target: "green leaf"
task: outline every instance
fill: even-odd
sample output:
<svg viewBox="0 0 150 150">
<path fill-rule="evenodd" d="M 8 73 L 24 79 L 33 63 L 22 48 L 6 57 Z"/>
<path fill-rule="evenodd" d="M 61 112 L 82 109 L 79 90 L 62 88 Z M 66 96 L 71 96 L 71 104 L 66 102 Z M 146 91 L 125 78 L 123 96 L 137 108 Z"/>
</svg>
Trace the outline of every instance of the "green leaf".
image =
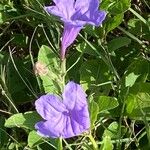
<svg viewBox="0 0 150 150">
<path fill-rule="evenodd" d="M 103 142 L 100 148 L 100 150 L 113 150 L 114 147 L 111 141 L 111 140 L 110 136 L 106 136 L 104 137 L 102 142 Z"/>
<path fill-rule="evenodd" d="M 116 50 L 124 46 L 126 46 L 130 44 L 131 43 L 131 39 L 130 39 L 126 37 L 118 37 L 120 38 L 116 38 L 114 39 L 108 43 L 108 50 L 111 52 Z"/>
<path fill-rule="evenodd" d="M 29 147 L 33 147 L 40 144 L 44 142 L 42 139 L 42 137 L 38 135 L 36 131 L 34 131 L 34 130 L 30 132 L 28 136 L 28 143 Z"/>
<path fill-rule="evenodd" d="M 47 71 L 46 75 L 45 73 L 39 73 L 41 80 L 42 78 L 42 82 L 43 88 L 44 86 L 45 93 L 53 93 L 57 91 L 58 91 L 59 86 L 58 85 L 58 76 L 56 75 L 59 75 L 59 67 L 60 67 L 58 63 L 60 61 L 57 58 L 57 57 L 48 46 L 42 45 L 42 46 L 39 51 L 38 56 L 38 63 L 41 63 L 39 64 L 44 66 L 43 68 Z M 55 85 L 57 86 L 54 86 Z"/>
<path fill-rule="evenodd" d="M 118 137 L 118 123 L 116 122 L 112 122 L 107 128 L 107 130 L 106 128 L 103 134 L 103 137 L 108 136 L 112 139 L 117 139 Z"/>
<path fill-rule="evenodd" d="M 126 100 L 126 111 L 129 117 L 132 118 L 139 120 L 143 120 L 144 115 L 147 119 L 150 119 L 150 84 L 148 83 L 137 83 L 139 84 L 136 84 L 132 87 L 130 89 L 129 94 L 126 99 L 125 102 Z"/>
<path fill-rule="evenodd" d="M 131 101 L 134 101 L 133 105 L 132 112 L 129 112 L 128 110 L 130 109 L 127 109 L 128 113 L 130 113 L 129 116 L 129 117 L 133 118 L 137 118 L 139 120 L 143 119 L 144 116 L 148 117 L 150 120 L 150 94 L 146 93 L 139 93 L 136 95 L 132 95 L 133 100 L 132 98 L 131 100 L 131 95 L 129 100 L 129 97 L 127 102 L 129 102 L 130 105 Z M 128 104 L 127 104 L 127 108 L 129 108 Z"/>
<path fill-rule="evenodd" d="M 129 94 L 126 100 L 126 111 L 129 115 L 130 114 L 132 113 L 134 108 L 136 104 L 136 96 L 134 95 Z"/>
<path fill-rule="evenodd" d="M 58 139 L 46 138 L 44 138 L 37 134 L 37 132 L 33 130 L 33 131 L 30 132 L 28 136 L 28 146 L 31 148 L 33 148 L 37 146 L 42 144 L 45 145 L 47 144 L 45 143 L 48 143 L 48 147 L 51 148 L 52 148 L 56 149 L 58 144 Z"/>
<path fill-rule="evenodd" d="M 114 0 L 112 4 L 108 9 L 108 11 L 112 14 L 116 15 L 117 14 L 123 13 L 129 9 L 131 5 L 131 0 L 115 0 L 115 2 Z"/>
<path fill-rule="evenodd" d="M 138 82 L 139 83 L 135 83 L 135 85 L 131 88 L 130 89 L 130 93 L 134 95 L 138 94 L 139 93 L 150 93 L 150 83 L 146 83 Z"/>
<path fill-rule="evenodd" d="M 134 85 L 132 84 L 135 84 L 135 82 L 145 82 L 147 79 L 149 72 L 150 66 L 149 68 L 150 63 L 145 59 L 141 58 L 138 58 L 138 59 L 132 62 L 127 69 L 127 70 L 122 79 L 123 80 L 122 84 L 123 83 L 125 87 L 130 86 L 130 87 Z"/>
<path fill-rule="evenodd" d="M 99 112 L 100 112 L 113 109 L 119 105 L 119 104 L 116 98 L 112 97 L 104 96 L 100 96 L 98 99 L 97 103 L 98 103 L 99 108 Z"/>
<path fill-rule="evenodd" d="M 28 129 L 32 129 L 32 130 L 34 129 L 34 125 L 39 121 L 41 120 L 41 118 L 37 113 L 37 112 L 30 111 L 23 114 L 24 113 L 21 113 L 15 114 L 11 116 L 11 117 L 7 119 L 5 123 L 5 127 L 11 128 L 16 127 L 24 128 Z"/>
<path fill-rule="evenodd" d="M 119 124 L 118 123 L 114 121 L 114 122 L 111 123 L 107 128 L 107 130 L 106 128 L 103 134 L 103 137 L 108 136 L 112 139 L 118 139 L 118 130 Z M 122 132 L 121 136 L 123 137 L 127 130 L 125 126 L 121 126 L 121 130 Z"/>
<path fill-rule="evenodd" d="M 42 84 L 44 88 L 45 93 L 55 93 L 53 92 L 58 90 L 57 89 L 54 85 L 54 81 L 53 80 L 52 81 L 50 77 L 46 76 L 40 76 L 40 77 L 42 80 Z"/>
<path fill-rule="evenodd" d="M 0 24 L 4 23 L 3 22 L 3 17 L 1 11 L 0 13 Z"/>
<path fill-rule="evenodd" d="M 12 142 L 12 144 L 11 142 L 8 148 L 10 150 L 14 150 L 16 146 L 16 143 Z"/>
<path fill-rule="evenodd" d="M 56 56 L 52 51 L 50 48 L 50 47 L 43 45 L 42 45 L 39 51 L 38 56 L 38 61 L 40 61 L 40 62 L 45 64 L 50 70 L 56 69 L 58 66 Z"/>
<path fill-rule="evenodd" d="M 123 20 L 124 14 L 117 14 L 116 16 L 108 18 L 105 24 L 104 25 L 106 34 L 114 29 L 120 25 Z"/>
<path fill-rule="evenodd" d="M 114 0 L 103 0 L 100 5 L 100 8 L 104 10 L 108 10 L 108 9 L 112 4 L 113 6 Z"/>
<path fill-rule="evenodd" d="M 91 128 L 95 127 L 94 126 L 95 121 L 97 120 L 97 116 L 99 112 L 99 108 L 97 103 L 92 99 L 90 103 L 89 104 L 90 116 L 91 124 Z"/>
<path fill-rule="evenodd" d="M 126 76 L 125 81 L 125 86 L 127 87 L 129 87 L 127 86 L 132 87 L 139 76 L 140 75 L 136 75 L 132 72 L 133 73 L 128 74 L 128 76 Z"/>
</svg>

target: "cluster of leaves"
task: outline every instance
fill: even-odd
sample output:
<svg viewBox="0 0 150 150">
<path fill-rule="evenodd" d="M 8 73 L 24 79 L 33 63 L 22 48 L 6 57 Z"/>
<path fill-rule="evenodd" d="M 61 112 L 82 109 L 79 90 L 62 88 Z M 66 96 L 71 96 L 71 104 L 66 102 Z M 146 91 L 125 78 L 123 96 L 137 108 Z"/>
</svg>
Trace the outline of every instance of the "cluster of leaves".
<svg viewBox="0 0 150 150">
<path fill-rule="evenodd" d="M 129 0 L 102 0 L 100 8 L 107 11 L 107 17 L 102 26 L 97 28 L 89 26 L 84 28 L 73 45 L 70 49 L 67 55 L 67 63 L 65 75 L 66 81 L 73 80 L 81 84 L 88 95 L 88 99 L 91 122 L 91 131 L 95 141 L 97 141 L 100 150 L 125 149 L 141 149 L 145 150 L 150 148 L 150 128 L 149 124 L 150 118 L 150 61 L 149 57 L 150 53 L 150 29 L 149 2 L 145 0 L 132 2 Z M 60 149 L 58 139 L 45 139 L 36 134 L 34 127 L 35 123 L 42 119 L 34 110 L 34 101 L 41 95 L 45 93 L 60 93 L 61 75 L 62 75 L 59 56 L 59 46 L 62 29 L 61 24 L 57 18 L 48 14 L 43 10 L 43 6 L 50 3 L 50 0 L 1 0 L 0 4 L 0 92 L 0 149 L 5 150 L 26 149 L 33 150 Z M 80 149 L 89 150 L 93 148 L 87 135 L 76 138 L 63 140 L 64 149 Z M 34 65 L 37 61 L 45 65 L 48 69 L 47 75 L 40 74 L 36 76 L 33 69 Z"/>
</svg>

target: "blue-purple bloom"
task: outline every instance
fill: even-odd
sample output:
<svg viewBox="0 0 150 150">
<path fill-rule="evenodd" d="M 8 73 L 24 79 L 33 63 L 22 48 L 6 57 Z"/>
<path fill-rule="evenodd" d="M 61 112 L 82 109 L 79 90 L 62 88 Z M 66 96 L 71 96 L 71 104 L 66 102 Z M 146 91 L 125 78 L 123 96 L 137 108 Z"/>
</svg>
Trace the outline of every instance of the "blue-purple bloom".
<svg viewBox="0 0 150 150">
<path fill-rule="evenodd" d="M 53 6 L 49 6 L 45 7 L 45 10 L 51 14 L 58 16 L 64 23 L 64 29 L 62 37 L 61 48 L 61 58 L 64 60 L 67 47 L 71 45 L 74 41 L 78 34 L 85 24 L 89 24 L 92 25 L 97 26 L 101 25 L 106 16 L 106 12 L 98 10 L 99 4 L 99 0 L 54 0 L 52 1 L 56 4 Z"/>
<path fill-rule="evenodd" d="M 86 96 L 88 96 L 86 94 L 80 85 L 75 83 L 71 80 L 65 87 L 62 96 L 62 98 L 58 96 L 51 94 L 44 95 L 39 98 L 35 103 L 36 108 L 37 112 L 41 115 L 44 120 L 39 122 L 35 124 L 35 128 L 37 129 L 37 133 L 45 137 L 57 138 L 59 137 L 68 138 L 79 135 L 84 132 L 88 130 L 90 127 L 90 120 L 87 102 Z"/>
</svg>

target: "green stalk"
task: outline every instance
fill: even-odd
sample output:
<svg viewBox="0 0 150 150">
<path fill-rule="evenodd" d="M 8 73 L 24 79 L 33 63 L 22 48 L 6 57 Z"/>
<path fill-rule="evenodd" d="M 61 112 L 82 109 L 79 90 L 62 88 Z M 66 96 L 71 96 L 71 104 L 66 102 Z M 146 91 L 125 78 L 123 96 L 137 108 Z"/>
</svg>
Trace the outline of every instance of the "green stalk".
<svg viewBox="0 0 150 150">
<path fill-rule="evenodd" d="M 147 121 L 146 113 L 144 112 L 143 109 L 141 108 L 141 105 L 139 104 L 139 102 L 138 102 L 138 105 L 142 114 L 144 116 L 142 117 L 143 118 L 143 121 L 145 125 L 145 128 L 146 128 L 147 138 L 148 139 L 148 143 L 150 148 L 150 126 L 149 126 L 149 122 Z M 142 101 L 142 99 L 140 97 L 138 97 Z M 137 100 L 137 101 L 139 101 Z"/>
<path fill-rule="evenodd" d="M 93 150 L 98 150 L 98 146 L 96 142 L 91 134 L 88 135 L 88 136 L 93 146 Z"/>
<path fill-rule="evenodd" d="M 131 12 L 139 19 L 145 24 L 147 25 L 148 24 L 145 18 L 144 18 L 138 13 L 131 8 L 129 8 L 130 13 Z"/>
<path fill-rule="evenodd" d="M 11 96 L 8 91 L 7 87 L 4 82 L 6 82 L 1 79 L 3 78 L 0 78 L 0 83 L 3 83 L 1 84 L 0 85 L 0 90 L 2 90 L 2 95 L 5 96 L 8 101 L 8 103 L 12 112 L 10 113 L 19 113 L 19 112 L 12 99 Z M 3 84 L 3 85 L 2 86 L 2 84 Z"/>
<path fill-rule="evenodd" d="M 122 141 L 121 143 L 120 138 L 121 139 L 122 128 L 121 130 L 122 121 L 124 114 L 126 103 L 126 101 L 125 101 L 129 93 L 129 87 L 127 87 L 125 95 L 122 97 L 120 98 L 124 101 L 121 102 L 123 102 L 121 110 L 121 112 L 119 120 L 118 133 L 119 140 L 120 142 L 117 144 L 117 149 L 120 150 L 121 150 Z"/>
<path fill-rule="evenodd" d="M 138 43 L 144 48 L 146 48 L 146 45 L 139 39 L 135 36 L 129 32 L 125 30 L 121 27 L 116 27 L 120 30 L 132 39 Z"/>
<path fill-rule="evenodd" d="M 61 137 L 59 138 L 58 139 L 58 145 L 57 150 L 63 150 L 62 139 L 62 137 Z"/>
</svg>

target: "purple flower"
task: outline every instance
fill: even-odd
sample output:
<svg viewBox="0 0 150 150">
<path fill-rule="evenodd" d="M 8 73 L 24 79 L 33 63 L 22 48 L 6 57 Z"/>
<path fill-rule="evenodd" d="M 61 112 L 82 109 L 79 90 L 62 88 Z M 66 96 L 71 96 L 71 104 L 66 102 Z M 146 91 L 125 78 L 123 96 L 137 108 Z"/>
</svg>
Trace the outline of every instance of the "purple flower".
<svg viewBox="0 0 150 150">
<path fill-rule="evenodd" d="M 97 26 L 101 25 L 103 20 L 105 19 L 106 13 L 106 12 L 98 10 L 99 4 L 99 0 L 53 0 L 55 4 L 54 6 L 50 6 L 46 7 L 45 8 L 46 11 L 61 18 L 61 19 L 64 23 L 64 29 L 62 38 L 61 51 L 61 58 L 64 60 L 67 47 L 71 45 L 77 36 L 78 34 L 85 24 L 89 24 L 92 25 Z"/>
<path fill-rule="evenodd" d="M 60 137 L 67 138 L 79 135 L 80 134 L 85 131 L 87 131 L 90 127 L 90 123 L 88 107 L 87 102 L 86 95 L 81 86 L 71 81 L 65 86 L 64 91 L 61 98 L 58 96 L 52 94 L 48 94 L 40 97 L 35 103 L 36 108 L 37 112 L 41 115 L 44 120 L 39 122 L 35 124 L 35 128 L 37 129 L 37 133 L 45 137 L 50 137 L 55 138 Z"/>
</svg>

